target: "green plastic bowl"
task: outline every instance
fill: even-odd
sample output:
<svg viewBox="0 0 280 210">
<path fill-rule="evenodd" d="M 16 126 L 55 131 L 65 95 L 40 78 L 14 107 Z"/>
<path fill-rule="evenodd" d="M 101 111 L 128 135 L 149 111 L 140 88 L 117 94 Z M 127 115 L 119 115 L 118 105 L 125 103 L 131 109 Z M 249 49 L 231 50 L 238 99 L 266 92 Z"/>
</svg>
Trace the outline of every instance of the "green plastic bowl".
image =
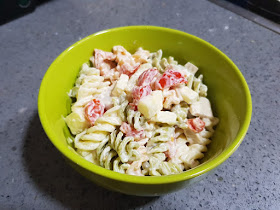
<svg viewBox="0 0 280 210">
<path fill-rule="evenodd" d="M 41 84 L 38 100 L 38 107 L 40 119 L 44 129 L 49 138 L 55 146 L 63 155 L 71 166 L 84 176 L 97 184 L 109 189 L 127 194 L 146 196 L 153 196 L 168 193 L 187 187 L 192 183 L 201 180 L 205 174 L 215 168 L 227 159 L 238 147 L 242 141 L 246 133 L 250 123 L 252 108 L 250 92 L 245 80 L 241 73 L 234 63 L 224 54 L 219 50 L 207 42 L 192 35 L 179 31 L 166 28 L 151 26 L 129 26 L 105 30 L 91 35 L 79 41 L 65 50 L 51 65 L 45 75 Z M 93 52 L 94 48 L 110 51 L 114 45 L 122 45 L 132 53 L 139 47 L 152 51 L 162 49 L 165 56 L 174 56 L 179 63 L 184 64 L 189 61 L 199 67 L 199 73 L 204 74 L 204 82 L 209 87 L 208 96 L 212 104 L 214 113 L 220 120 L 207 152 L 202 160 L 202 164 L 192 169 L 180 174 L 157 177 L 141 177 L 122 174 L 102 168 L 87 161 L 77 154 L 74 149 L 67 144 L 67 138 L 71 135 L 64 121 L 63 117 L 67 116 L 70 112 L 71 101 L 67 93 L 73 86 L 79 71 L 82 64 L 88 61 Z"/>
</svg>

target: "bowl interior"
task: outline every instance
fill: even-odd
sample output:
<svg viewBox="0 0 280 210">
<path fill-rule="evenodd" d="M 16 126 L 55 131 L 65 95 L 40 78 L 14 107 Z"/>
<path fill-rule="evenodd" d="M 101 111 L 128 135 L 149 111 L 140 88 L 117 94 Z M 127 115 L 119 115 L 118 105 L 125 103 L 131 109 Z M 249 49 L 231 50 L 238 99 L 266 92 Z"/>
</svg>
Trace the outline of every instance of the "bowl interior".
<svg viewBox="0 0 280 210">
<path fill-rule="evenodd" d="M 184 64 L 189 61 L 199 67 L 198 74 L 204 74 L 204 82 L 208 87 L 208 96 L 211 102 L 214 113 L 220 120 L 215 133 L 210 144 L 201 165 L 180 175 L 175 175 L 167 176 L 169 181 L 191 178 L 207 171 L 215 167 L 229 157 L 239 145 L 245 135 L 249 125 L 251 114 L 251 100 L 249 90 L 245 81 L 242 75 L 237 68 L 224 54 L 208 43 L 200 39 L 182 32 L 170 29 L 148 26 L 135 26 L 112 29 L 89 36 L 73 45 L 63 52 L 52 64 L 44 77 L 40 90 L 38 103 L 40 119 L 45 130 L 50 139 L 57 148 L 66 156 L 74 162 L 83 167 L 96 173 L 102 173 L 121 180 L 124 176 L 91 164 L 79 156 L 67 143 L 66 139 L 71 135 L 63 119 L 70 111 L 71 101 L 67 93 L 73 86 L 81 66 L 84 62 L 88 62 L 93 52 L 94 48 L 110 51 L 114 45 L 122 45 L 132 53 L 139 47 L 152 51 L 162 49 L 165 56 L 173 56 L 180 64 Z M 145 182 L 146 177 L 124 178 L 127 181 Z M 157 180 L 167 181 L 167 179 L 158 177 Z M 156 181 L 155 177 L 149 177 L 150 181 Z M 125 175 L 129 177 L 133 176 Z"/>
</svg>

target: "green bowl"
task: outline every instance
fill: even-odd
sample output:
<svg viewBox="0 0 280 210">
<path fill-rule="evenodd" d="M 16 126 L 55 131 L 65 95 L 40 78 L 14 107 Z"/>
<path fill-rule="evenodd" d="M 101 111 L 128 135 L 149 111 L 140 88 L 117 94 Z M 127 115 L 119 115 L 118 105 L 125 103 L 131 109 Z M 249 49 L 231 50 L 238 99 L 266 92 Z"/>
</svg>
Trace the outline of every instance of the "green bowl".
<svg viewBox="0 0 280 210">
<path fill-rule="evenodd" d="M 250 92 L 245 80 L 241 73 L 234 63 L 224 54 L 219 50 L 207 42 L 192 35 L 179 31 L 166 28 L 151 26 L 129 26 L 105 30 L 91 35 L 79 41 L 65 50 L 51 65 L 45 75 L 41 84 L 38 100 L 38 107 L 40 119 L 44 129 L 49 138 L 55 146 L 63 155 L 69 164 L 85 177 L 102 186 L 108 189 L 128 194 L 147 196 L 153 196 L 172 192 L 184 188 L 197 181 L 201 180 L 206 174 L 226 160 L 238 147 L 242 141 L 246 133 L 250 123 L 252 108 Z M 180 174 L 157 177 L 141 177 L 122 174 L 102 168 L 87 161 L 77 154 L 73 148 L 67 144 L 67 138 L 71 135 L 64 121 L 63 117 L 70 113 L 71 101 L 67 93 L 73 86 L 79 71 L 82 64 L 88 61 L 93 52 L 94 48 L 110 51 L 114 45 L 122 45 L 132 53 L 139 47 L 152 51 L 162 49 L 165 56 L 174 56 L 182 65 L 189 61 L 199 67 L 199 73 L 204 74 L 204 82 L 209 87 L 208 96 L 212 104 L 214 114 L 220 119 L 208 151 L 199 166 Z"/>
</svg>

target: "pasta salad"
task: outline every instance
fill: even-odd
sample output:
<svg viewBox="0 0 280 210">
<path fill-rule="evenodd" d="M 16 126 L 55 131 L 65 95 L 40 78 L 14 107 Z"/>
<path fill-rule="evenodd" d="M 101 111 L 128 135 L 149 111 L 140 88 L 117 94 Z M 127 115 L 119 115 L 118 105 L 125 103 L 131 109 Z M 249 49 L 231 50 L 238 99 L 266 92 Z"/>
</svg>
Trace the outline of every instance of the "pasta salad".
<svg viewBox="0 0 280 210">
<path fill-rule="evenodd" d="M 110 170 L 131 175 L 146 176 L 159 176 L 179 173 L 199 165 L 199 160 L 203 157 L 214 131 L 214 127 L 218 122 L 218 118 L 214 117 L 209 100 L 207 98 L 207 86 L 202 82 L 203 76 L 195 76 L 198 68 L 189 62 L 183 66 L 178 64 L 173 57 L 163 58 L 161 49 L 152 53 L 140 47 L 133 55 L 122 46 L 114 46 L 111 53 L 95 48 L 93 55 L 90 59 L 91 65 L 83 64 L 74 86 L 68 94 L 73 100 L 71 112 L 65 119 L 70 131 L 75 137 L 69 140 L 73 145 L 77 153 L 90 162 Z"/>
</svg>

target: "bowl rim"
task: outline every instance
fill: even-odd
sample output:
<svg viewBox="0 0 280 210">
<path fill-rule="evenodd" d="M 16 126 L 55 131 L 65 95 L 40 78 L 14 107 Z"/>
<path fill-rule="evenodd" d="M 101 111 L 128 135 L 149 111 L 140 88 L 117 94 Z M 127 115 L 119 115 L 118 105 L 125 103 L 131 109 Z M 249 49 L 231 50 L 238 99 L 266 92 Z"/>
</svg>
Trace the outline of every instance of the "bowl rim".
<svg viewBox="0 0 280 210">
<path fill-rule="evenodd" d="M 243 75 L 236 65 L 220 50 L 208 42 L 202 39 L 188 33 L 174 29 L 157 26 L 141 25 L 136 25 L 134 26 L 125 26 L 108 29 L 97 32 L 86 37 L 73 44 L 61 53 L 52 63 L 43 77 L 39 91 L 38 100 L 38 111 L 40 120 L 44 130 L 48 137 L 56 148 L 67 158 L 81 167 L 93 173 L 110 179 L 127 183 L 142 184 L 150 185 L 155 184 L 163 184 L 179 182 L 193 178 L 203 174 L 215 168 L 229 158 L 239 146 L 244 138 L 249 127 L 252 113 L 252 102 L 249 88 Z M 47 89 L 46 83 L 48 80 L 50 74 L 55 68 L 56 63 L 60 61 L 71 49 L 92 38 L 99 35 L 116 31 L 129 30 L 152 30 L 170 33 L 174 33 L 185 37 L 193 39 L 211 48 L 219 54 L 231 65 L 237 76 L 238 76 L 245 91 L 246 101 L 246 110 L 245 119 L 236 137 L 230 146 L 217 156 L 211 160 L 196 167 L 179 174 L 163 176 L 138 176 L 123 174 L 106 169 L 96 165 L 86 160 L 79 155 L 75 156 L 71 150 L 59 143 L 59 139 L 52 131 L 48 123 L 47 116 L 44 112 L 45 108 L 44 101 L 44 94 Z"/>
</svg>

